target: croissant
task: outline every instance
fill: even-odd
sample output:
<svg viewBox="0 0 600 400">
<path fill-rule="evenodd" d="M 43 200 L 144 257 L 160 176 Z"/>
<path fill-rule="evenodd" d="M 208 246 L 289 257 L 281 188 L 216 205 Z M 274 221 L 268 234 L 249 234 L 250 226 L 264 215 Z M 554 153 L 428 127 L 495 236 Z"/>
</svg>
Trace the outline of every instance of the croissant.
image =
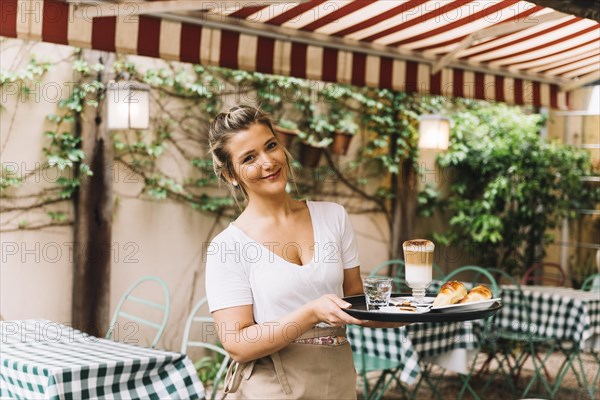
<svg viewBox="0 0 600 400">
<path fill-rule="evenodd" d="M 467 295 L 467 291 L 465 287 L 461 282 L 457 281 L 451 281 L 444 284 L 441 288 L 433 303 L 433 307 L 439 307 L 454 304 Z"/>
<path fill-rule="evenodd" d="M 492 292 L 487 287 L 483 285 L 479 285 L 471 289 L 467 295 L 459 301 L 460 304 L 464 303 L 488 300 L 492 298 Z"/>
</svg>

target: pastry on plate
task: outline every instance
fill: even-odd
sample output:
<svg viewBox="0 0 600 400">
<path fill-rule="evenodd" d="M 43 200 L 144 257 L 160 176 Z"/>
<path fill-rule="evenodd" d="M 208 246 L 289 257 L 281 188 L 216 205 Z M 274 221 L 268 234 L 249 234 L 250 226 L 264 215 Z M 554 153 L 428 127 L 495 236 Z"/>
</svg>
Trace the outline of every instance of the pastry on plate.
<svg viewBox="0 0 600 400">
<path fill-rule="evenodd" d="M 461 282 L 457 281 L 451 281 L 444 284 L 441 288 L 433 303 L 433 307 L 440 307 L 455 304 L 467 295 L 467 291 L 465 287 Z"/>
<path fill-rule="evenodd" d="M 395 304 L 395 307 L 399 309 L 399 310 L 411 312 L 416 312 L 416 306 L 412 303 L 409 301 L 404 301 L 404 302 L 397 304 Z"/>
<path fill-rule="evenodd" d="M 460 304 L 481 301 L 488 300 L 492 298 L 492 293 L 489 288 L 484 285 L 480 285 L 471 289 L 467 295 L 459 301 Z"/>
</svg>

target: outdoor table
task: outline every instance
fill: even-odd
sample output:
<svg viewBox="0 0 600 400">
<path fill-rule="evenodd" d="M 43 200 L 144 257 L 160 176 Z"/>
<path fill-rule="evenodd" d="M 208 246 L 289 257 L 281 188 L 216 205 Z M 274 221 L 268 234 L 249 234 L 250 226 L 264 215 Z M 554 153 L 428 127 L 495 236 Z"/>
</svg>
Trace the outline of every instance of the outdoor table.
<svg viewBox="0 0 600 400">
<path fill-rule="evenodd" d="M 459 373 L 464 374 L 468 372 L 471 361 L 479 345 L 471 322 L 463 322 L 459 323 L 418 323 L 399 328 L 363 328 L 366 342 L 364 347 L 360 340 L 360 328 L 352 325 L 348 327 L 348 338 L 354 352 L 362 348 L 366 354 L 403 362 L 397 378 L 409 385 L 413 384 L 421 371 L 420 361 L 432 362 Z"/>
<path fill-rule="evenodd" d="M 43 399 L 84 399 L 88 398 L 127 399 L 203 399 L 205 395 L 204 388 L 198 379 L 192 361 L 183 354 L 140 347 L 93 337 L 70 327 L 46 320 L 17 320 L 0 322 L 1 347 L 0 356 L 0 398 Z"/>
<path fill-rule="evenodd" d="M 531 309 L 530 322 L 536 328 L 535 333 L 546 338 L 573 342 L 579 350 L 589 350 L 600 351 L 600 296 L 596 293 L 561 287 L 539 286 L 521 286 L 523 294 L 527 300 Z M 501 328 L 512 328 L 516 322 L 516 316 L 512 313 L 510 307 L 506 307 L 497 313 L 494 323 Z M 514 302 L 518 300 L 519 293 L 517 287 L 513 285 L 502 285 L 501 290 L 501 297 L 504 303 Z"/>
<path fill-rule="evenodd" d="M 589 384 L 584 380 L 584 385 L 592 397 L 600 375 L 600 358 L 598 354 L 600 350 L 600 297 L 597 292 L 590 292 L 562 287 L 540 286 L 521 286 L 522 294 L 528 302 L 531 312 L 529 316 L 530 328 L 534 334 L 555 341 L 565 356 L 564 368 L 570 366 L 574 372 L 578 361 L 584 379 L 585 375 L 580 357 L 580 352 L 585 351 L 595 352 L 598 365 L 597 372 Z M 510 307 L 505 307 L 495 315 L 494 325 L 507 329 L 518 327 L 526 321 L 519 321 L 518 313 Z M 518 302 L 519 296 L 518 288 L 512 285 L 502 285 L 501 290 L 502 301 L 506 304 Z M 562 379 L 558 378 L 551 389 L 554 394 L 559 387 Z"/>
</svg>

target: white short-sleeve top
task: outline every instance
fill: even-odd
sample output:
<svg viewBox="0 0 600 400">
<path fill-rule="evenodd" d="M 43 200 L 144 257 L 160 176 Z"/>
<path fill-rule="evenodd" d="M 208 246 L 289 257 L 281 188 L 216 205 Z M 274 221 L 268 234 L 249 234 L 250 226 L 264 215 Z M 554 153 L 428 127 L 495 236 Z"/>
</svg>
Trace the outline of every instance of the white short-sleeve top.
<svg viewBox="0 0 600 400">
<path fill-rule="evenodd" d="M 308 302 L 330 293 L 343 297 L 343 270 L 359 266 L 358 248 L 354 232 L 344 207 L 334 202 L 324 202 L 306 201 L 311 216 L 315 246 L 312 259 L 308 264 L 301 266 L 287 261 L 272 251 L 277 246 L 283 246 L 283 254 L 286 247 L 295 245 L 284 238 L 279 242 L 261 244 L 248 237 L 242 230 L 232 224 L 213 239 L 207 248 L 206 269 L 206 291 L 210 312 L 230 307 L 252 304 L 255 322 L 260 323 L 274 321 L 299 308 Z"/>
</svg>

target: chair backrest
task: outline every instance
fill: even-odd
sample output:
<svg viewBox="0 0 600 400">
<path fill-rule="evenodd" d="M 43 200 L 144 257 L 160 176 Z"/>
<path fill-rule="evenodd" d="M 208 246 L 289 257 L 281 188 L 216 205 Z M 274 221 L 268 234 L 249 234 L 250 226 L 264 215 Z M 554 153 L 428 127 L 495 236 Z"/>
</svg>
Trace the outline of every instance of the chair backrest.
<svg viewBox="0 0 600 400">
<path fill-rule="evenodd" d="M 190 335 L 192 327 L 194 323 L 214 323 L 213 318 L 208 316 L 196 316 L 202 307 L 207 304 L 207 298 L 205 297 L 196 303 L 187 318 L 184 330 L 181 348 L 180 352 L 185 355 L 190 347 L 202 348 L 221 354 L 223 359 L 215 376 L 214 381 L 211 399 L 215 400 L 221 380 L 225 378 L 225 372 L 230 360 L 229 354 L 222 348 L 214 344 L 198 341 L 190 340 Z"/>
<path fill-rule="evenodd" d="M 162 335 L 166 326 L 169 317 L 170 309 L 170 292 L 168 287 L 164 281 L 160 278 L 155 276 L 144 276 L 129 287 L 120 300 L 117 306 L 106 335 L 106 339 L 111 339 L 115 330 L 117 319 L 122 318 L 127 319 L 153 328 L 157 330 L 150 347 L 154 348 Z M 128 302 L 136 303 L 162 311 L 162 321 L 159 323 L 149 320 L 122 310 L 124 305 Z M 138 287 L 151 285 L 154 283 L 158 284 L 162 290 L 164 303 L 160 303 L 137 296 L 132 294 Z"/>
<path fill-rule="evenodd" d="M 440 267 L 437 263 L 433 262 L 432 267 L 433 265 L 433 279 L 442 279 L 444 276 L 444 272 L 441 266 Z"/>
<path fill-rule="evenodd" d="M 600 273 L 597 273 L 592 275 L 585 279 L 583 283 L 582 282 L 581 290 L 588 291 L 600 291 Z"/>
<path fill-rule="evenodd" d="M 391 275 L 398 277 L 403 277 L 404 273 L 404 261 L 400 259 L 394 259 L 386 261 L 381 263 L 374 267 L 372 271 L 370 272 L 369 276 L 388 276 L 389 269 L 391 269 Z"/>
<path fill-rule="evenodd" d="M 544 262 L 540 262 L 532 265 L 524 274 L 520 282 L 521 285 L 541 285 L 548 281 L 553 286 L 564 286 L 566 277 L 562 268 L 558 263 Z"/>
<path fill-rule="evenodd" d="M 537 327 L 531 324 L 531 317 L 532 313 L 530 303 L 528 298 L 523 291 L 522 287 L 517 279 L 506 272 L 497 268 L 488 268 L 487 271 L 498 276 L 498 280 L 502 280 L 512 287 L 508 295 L 502 294 L 502 303 L 503 307 L 501 311 L 494 316 L 494 319 L 503 321 L 506 326 L 499 326 L 502 330 L 514 332 L 516 340 L 527 341 L 532 334 L 536 332 Z M 511 318 L 500 318 L 500 315 L 507 315 Z"/>
<path fill-rule="evenodd" d="M 401 292 L 409 290 L 404 278 L 404 261 L 399 259 L 393 259 L 381 263 L 374 267 L 372 271 L 370 272 L 369 277 L 391 277 L 393 285 L 392 292 Z"/>
</svg>

